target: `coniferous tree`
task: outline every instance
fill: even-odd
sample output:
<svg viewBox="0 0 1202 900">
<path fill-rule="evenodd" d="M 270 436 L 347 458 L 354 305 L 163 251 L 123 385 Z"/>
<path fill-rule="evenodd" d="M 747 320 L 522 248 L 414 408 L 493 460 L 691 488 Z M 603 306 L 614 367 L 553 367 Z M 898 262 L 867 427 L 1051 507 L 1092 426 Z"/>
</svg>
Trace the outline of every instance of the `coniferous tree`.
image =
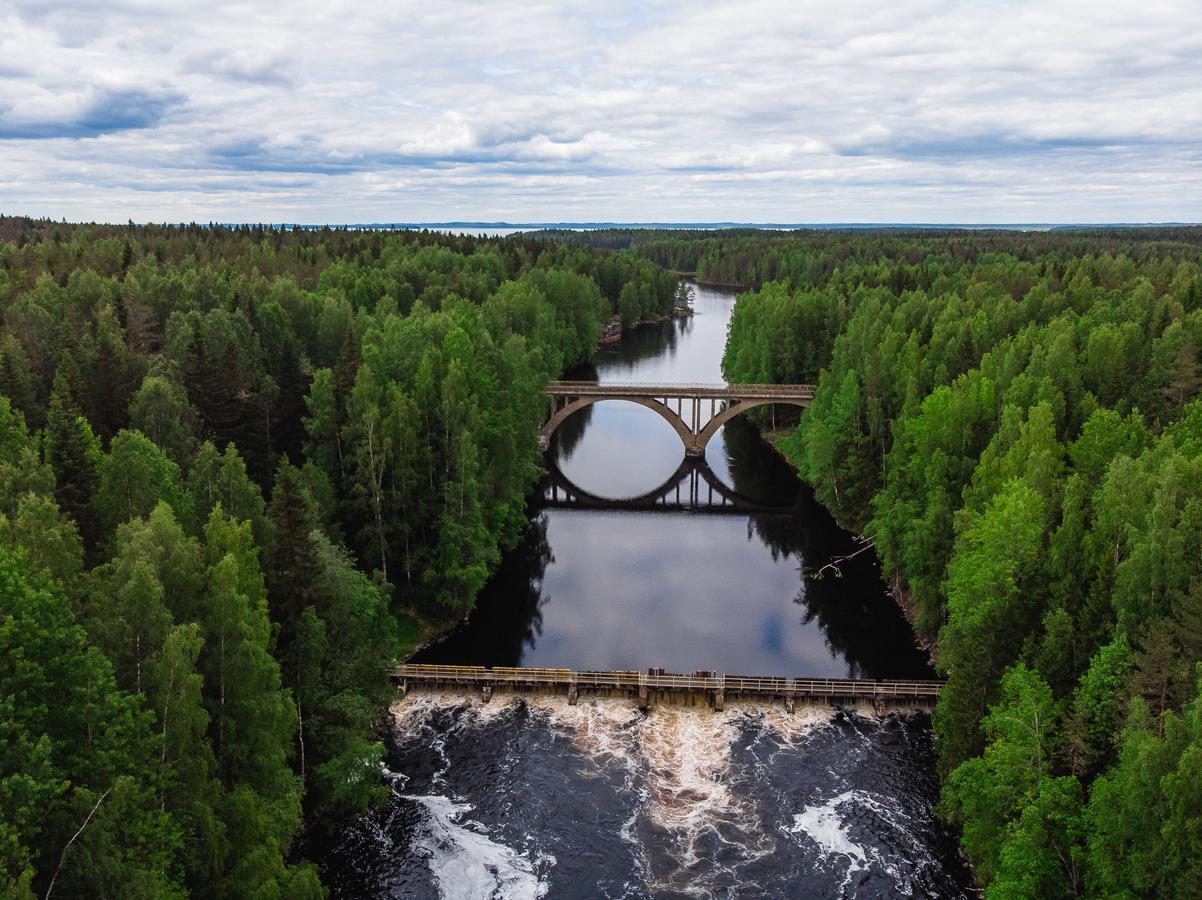
<svg viewBox="0 0 1202 900">
<path fill-rule="evenodd" d="M 45 434 L 45 458 L 55 475 L 55 496 L 60 508 L 77 525 L 86 550 L 90 553 L 95 549 L 101 536 L 100 518 L 93 510 L 94 498 L 100 486 L 100 471 L 101 453 L 99 443 L 71 396 L 67 381 L 60 373 L 55 379 Z"/>
</svg>

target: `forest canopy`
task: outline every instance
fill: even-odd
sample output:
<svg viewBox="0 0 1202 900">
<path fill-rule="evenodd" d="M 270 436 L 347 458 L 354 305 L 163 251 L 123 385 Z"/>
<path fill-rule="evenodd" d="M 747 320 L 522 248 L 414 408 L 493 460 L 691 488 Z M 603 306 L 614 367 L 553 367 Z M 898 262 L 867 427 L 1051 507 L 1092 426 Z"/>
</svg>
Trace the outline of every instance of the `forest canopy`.
<svg viewBox="0 0 1202 900">
<path fill-rule="evenodd" d="M 0 773 L 0 893 L 15 896 L 321 896 L 319 873 L 305 858 L 303 835 L 380 798 L 383 746 L 374 739 L 396 657 L 463 614 L 525 524 L 546 382 L 591 355 L 603 325 L 616 316 L 627 325 L 671 312 L 679 273 L 746 288 L 734 311 L 722 370 L 731 382 L 816 383 L 814 404 L 779 443 L 828 508 L 872 540 L 889 583 L 948 679 L 935 719 L 943 811 L 990 896 L 1189 896 L 1202 878 L 1202 693 L 1202 228 L 1059 231 L 599 231 L 483 239 L 436 233 L 266 227 L 76 225 L 0 217 Z"/>
<path fill-rule="evenodd" d="M 780 445 L 838 518 L 871 538 L 890 584 L 948 680 L 934 718 L 945 816 L 962 830 L 962 848 L 991 897 L 1195 896 L 1202 878 L 1202 470 L 1202 228 L 1098 233 L 906 235 L 797 238 L 700 238 L 694 253 L 699 268 L 762 286 L 739 296 L 722 367 L 729 381 L 817 383 L 814 403 Z M 673 244 L 666 240 L 638 246 L 653 259 Z"/>
<path fill-rule="evenodd" d="M 459 618 L 526 523 L 525 500 L 535 480 L 545 382 L 588 357 L 612 315 L 631 322 L 670 313 L 678 279 L 640 257 L 515 238 L 494 241 L 431 233 L 204 226 L 82 226 L 0 217 L 0 730 L 0 895 L 319 897 L 323 889 L 298 840 L 303 831 L 364 807 L 382 792 L 374 724 L 387 708 L 390 667 L 423 636 Z"/>
</svg>

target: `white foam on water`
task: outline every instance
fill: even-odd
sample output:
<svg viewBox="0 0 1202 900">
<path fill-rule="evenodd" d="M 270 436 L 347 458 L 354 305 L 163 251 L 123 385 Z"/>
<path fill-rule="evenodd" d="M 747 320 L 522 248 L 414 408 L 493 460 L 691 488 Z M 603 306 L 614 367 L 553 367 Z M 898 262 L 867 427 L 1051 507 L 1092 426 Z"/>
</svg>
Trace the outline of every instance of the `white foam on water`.
<svg viewBox="0 0 1202 900">
<path fill-rule="evenodd" d="M 531 696 L 526 701 L 530 709 L 543 714 L 550 726 L 568 734 L 576 747 L 584 757 L 600 765 L 616 762 L 627 770 L 627 787 L 631 787 L 631 780 L 637 767 L 635 725 L 643 716 L 636 706 L 628 701 L 604 698 L 583 699 L 575 705 L 569 705 L 564 698 L 548 696 Z"/>
<path fill-rule="evenodd" d="M 817 729 L 829 726 L 840 710 L 824 705 L 798 705 L 793 712 L 788 712 L 783 706 L 764 704 L 736 704 L 727 707 L 732 711 L 736 711 L 762 725 L 762 734 L 775 738 L 777 747 L 795 752 L 800 740 L 813 734 Z"/>
<path fill-rule="evenodd" d="M 429 815 L 411 846 L 427 855 L 427 862 L 443 898 L 454 900 L 535 900 L 546 895 L 549 886 L 535 874 L 534 864 L 516 851 L 489 838 L 486 834 L 471 828 L 459 820 L 473 808 L 470 804 L 456 803 L 445 797 L 434 795 L 400 795 L 423 805 Z M 553 865 L 555 860 L 548 856 L 545 861 Z"/>
<path fill-rule="evenodd" d="M 848 829 L 837 811 L 838 806 L 852 799 L 857 792 L 847 791 L 819 805 L 809 806 L 794 816 L 794 824 L 790 830 L 795 833 L 805 834 L 821 848 L 825 856 L 843 856 L 849 860 L 853 868 L 860 868 L 867 864 L 867 855 L 864 849 L 851 840 Z"/>
<path fill-rule="evenodd" d="M 616 764 L 625 771 L 625 788 L 634 794 L 632 813 L 619 832 L 634 852 L 641 887 L 628 882 L 627 889 L 709 896 L 738 889 L 735 869 L 773 852 L 774 836 L 763 834 L 756 808 L 732 780 L 732 747 L 749 722 L 756 727 L 754 741 L 767 740 L 768 758 L 757 761 L 757 768 L 779 753 L 804 753 L 807 737 L 831 725 L 840 710 L 826 705 L 801 705 L 792 713 L 777 705 L 731 703 L 723 713 L 706 708 L 660 705 L 643 714 L 631 701 L 618 698 L 584 698 L 570 706 L 564 697 L 500 695 L 487 704 L 458 693 L 414 693 L 391 707 L 397 729 L 411 737 L 424 734 L 426 743 L 440 753 L 446 765 L 433 779 L 436 785 L 450 765 L 442 748 L 465 730 L 507 715 L 522 703 L 542 722 L 568 736 L 588 764 L 580 774 L 595 778 Z M 459 821 L 472 806 L 435 795 L 413 797 L 429 810 L 430 826 L 414 846 L 426 852 L 443 897 L 542 897 L 548 888 L 535 874 L 536 863 Z M 839 807 L 851 803 L 871 810 L 891 826 L 907 833 L 909 816 L 888 807 L 867 791 L 849 790 L 795 814 L 793 825 L 783 830 L 810 840 L 820 850 L 820 866 L 844 868 L 841 892 L 849 891 L 854 874 L 878 865 L 903 893 L 909 893 L 906 881 L 875 849 L 856 844 Z M 671 863 L 665 867 L 662 853 L 653 860 L 639 837 L 640 821 L 664 834 L 672 846 Z M 460 710 L 449 728 L 434 728 L 432 714 L 447 709 Z M 734 851 L 729 866 L 714 862 L 716 842 Z M 870 707 L 854 709 L 852 719 L 877 720 Z M 856 727 L 853 740 L 869 744 L 869 735 Z"/>
<path fill-rule="evenodd" d="M 794 825 L 787 830 L 795 834 L 804 835 L 819 847 L 825 862 L 845 865 L 846 869 L 841 887 L 845 891 L 850 885 L 854 874 L 868 869 L 871 863 L 877 864 L 894 882 L 894 887 L 903 893 L 910 893 L 909 887 L 902 878 L 896 866 L 883 859 L 875 847 L 867 850 L 853 841 L 850 835 L 850 829 L 838 809 L 845 804 L 856 804 L 870 809 L 889 825 L 900 833 L 908 833 L 911 817 L 900 810 L 889 807 L 875 795 L 863 790 L 847 790 L 821 804 L 808 806 L 794 817 Z"/>
<path fill-rule="evenodd" d="M 522 698 L 515 695 L 501 695 L 486 703 L 476 696 L 459 692 L 424 691 L 409 694 L 395 701 L 390 708 L 395 728 L 412 731 L 424 726 L 433 711 L 462 708 L 464 724 L 482 724 L 509 713 L 521 702 Z"/>
<path fill-rule="evenodd" d="M 685 834 L 694 834 L 715 818 L 734 816 L 739 810 L 739 804 L 726 779 L 730 765 L 730 748 L 738 733 L 735 714 L 660 705 L 652 708 L 640 722 L 637 730 L 640 750 L 647 766 L 649 795 L 647 799 L 646 812 L 652 823 L 664 829 Z"/>
<path fill-rule="evenodd" d="M 730 785 L 731 750 L 744 717 L 762 709 L 758 707 L 732 707 L 721 713 L 706 708 L 660 705 L 643 714 L 627 699 L 592 698 L 569 706 L 563 698 L 533 697 L 526 702 L 544 714 L 550 726 L 567 732 L 586 759 L 599 766 L 615 763 L 626 768 L 626 788 L 638 793 L 632 812 L 619 831 L 622 838 L 634 851 L 646 889 L 706 893 L 705 882 L 713 880 L 732 881 L 734 874 L 717 866 L 705 873 L 715 840 L 736 847 L 743 862 L 771 852 L 759 831 L 755 810 Z M 671 870 L 652 873 L 654 866 L 637 835 L 640 820 L 665 834 L 674 847 Z"/>
</svg>

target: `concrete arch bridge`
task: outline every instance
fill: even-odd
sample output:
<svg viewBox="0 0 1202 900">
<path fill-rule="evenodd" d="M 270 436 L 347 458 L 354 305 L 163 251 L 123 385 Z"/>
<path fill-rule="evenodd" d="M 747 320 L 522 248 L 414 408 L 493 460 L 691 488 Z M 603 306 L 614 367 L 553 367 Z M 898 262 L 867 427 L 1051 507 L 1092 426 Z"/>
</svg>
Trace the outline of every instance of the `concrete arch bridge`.
<svg viewBox="0 0 1202 900">
<path fill-rule="evenodd" d="M 688 457 L 701 457 L 710 439 L 729 420 L 751 408 L 774 404 L 808 407 L 813 399 L 815 386 L 806 384 L 795 385 L 609 384 L 574 381 L 556 381 L 549 384 L 547 390 L 550 400 L 550 414 L 540 431 L 540 447 L 548 449 L 552 434 L 566 419 L 579 410 L 605 400 L 622 400 L 638 404 L 654 411 L 669 423 L 681 439 Z"/>
</svg>

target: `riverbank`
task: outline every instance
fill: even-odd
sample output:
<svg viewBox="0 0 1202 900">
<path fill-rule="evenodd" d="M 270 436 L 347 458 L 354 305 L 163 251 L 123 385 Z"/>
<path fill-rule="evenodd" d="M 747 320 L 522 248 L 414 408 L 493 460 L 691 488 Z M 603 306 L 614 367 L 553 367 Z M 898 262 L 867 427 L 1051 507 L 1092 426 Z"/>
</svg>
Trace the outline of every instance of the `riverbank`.
<svg viewBox="0 0 1202 900">
<path fill-rule="evenodd" d="M 895 570 L 889 573 L 882 573 L 882 579 L 890 596 L 902 612 L 913 634 L 915 646 L 926 654 L 932 666 L 937 666 L 938 658 L 938 645 L 936 640 L 923 636 L 915 626 L 916 611 L 911 601 L 911 591 L 902 584 L 900 573 Z M 796 427 L 787 429 L 761 430 L 760 434 L 764 441 L 790 468 L 800 479 L 805 480 L 799 468 L 780 444 L 796 432 Z M 839 526 L 857 533 L 840 521 Z"/>
</svg>

